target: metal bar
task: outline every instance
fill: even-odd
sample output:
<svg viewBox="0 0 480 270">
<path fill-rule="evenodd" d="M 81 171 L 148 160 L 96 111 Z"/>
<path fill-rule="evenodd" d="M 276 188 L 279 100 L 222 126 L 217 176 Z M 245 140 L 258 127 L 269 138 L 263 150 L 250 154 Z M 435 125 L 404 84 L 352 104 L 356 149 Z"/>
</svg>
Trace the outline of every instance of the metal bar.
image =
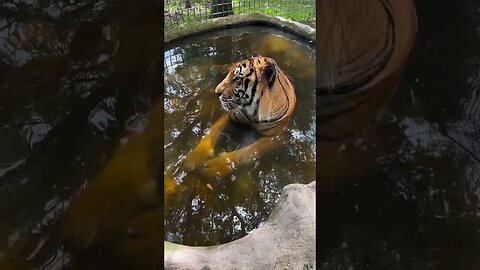
<svg viewBox="0 0 480 270">
<path fill-rule="evenodd" d="M 193 16 L 194 22 L 197 22 L 196 18 L 195 9 L 196 11 L 196 7 L 194 4 L 193 9 Z"/>
<path fill-rule="evenodd" d="M 165 6 L 164 12 L 165 26 L 165 32 L 173 31 L 184 25 L 192 25 L 199 22 L 207 20 L 213 17 L 222 16 L 229 16 L 233 10 L 237 14 L 247 13 L 255 11 L 259 11 L 263 12 L 267 11 L 271 14 L 285 17 L 306 23 L 312 26 L 316 22 L 315 13 L 315 2 L 312 0 L 237 0 L 229 2 L 212 3 L 212 0 L 196 0 L 200 2 L 193 3 L 192 7 L 187 9 L 185 0 L 164 0 Z"/>
</svg>

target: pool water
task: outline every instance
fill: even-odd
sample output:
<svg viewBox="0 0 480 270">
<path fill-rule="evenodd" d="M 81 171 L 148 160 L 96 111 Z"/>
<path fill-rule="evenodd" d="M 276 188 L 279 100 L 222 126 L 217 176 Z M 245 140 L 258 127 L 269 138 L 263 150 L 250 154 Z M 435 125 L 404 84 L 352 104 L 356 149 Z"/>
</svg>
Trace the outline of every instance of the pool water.
<svg viewBox="0 0 480 270">
<path fill-rule="evenodd" d="M 341 162 L 362 165 L 361 169 L 353 165 L 348 166 L 348 171 L 358 170 L 350 180 L 344 179 L 344 184 L 340 184 L 340 170 L 325 175 L 319 170 L 317 184 L 319 191 L 317 198 L 317 266 L 321 269 L 470 269 L 480 269 L 480 57 L 480 4 L 476 1 L 455 1 L 415 1 L 418 13 L 419 29 L 413 49 L 399 86 L 388 105 L 379 113 L 374 121 L 351 136 L 351 140 L 328 157 L 338 160 L 334 164 L 340 167 Z M 318 161 L 323 155 L 317 141 Z"/>
<path fill-rule="evenodd" d="M 138 260 L 131 258 L 132 252 L 117 253 L 118 241 L 125 238 L 117 234 L 126 228 L 123 222 L 133 217 L 125 215 L 127 208 L 135 203 L 126 197 L 110 212 L 112 216 L 102 215 L 106 205 L 118 199 L 129 186 L 117 185 L 115 181 L 96 196 L 83 196 L 84 192 L 101 178 L 105 168 L 121 169 L 134 167 L 134 161 L 145 155 L 144 150 L 123 152 L 122 156 L 132 156 L 124 162 L 111 162 L 119 147 L 135 136 L 143 134 L 148 122 L 152 119 L 151 108 L 161 94 L 162 30 L 161 17 L 153 12 L 150 5 L 123 4 L 114 0 L 87 2 L 80 1 L 0 1 L 0 106 L 0 269 L 119 269 L 127 267 L 127 262 L 136 262 L 129 269 L 136 269 Z M 75 198 L 81 198 L 77 201 L 95 202 L 91 205 L 78 203 L 85 206 L 72 220 L 77 227 L 64 224 L 64 214 L 73 208 Z M 96 216 L 101 224 L 108 224 L 117 235 L 95 234 L 96 226 L 88 227 L 89 219 Z M 141 170 L 131 173 L 123 173 L 131 181 L 142 178 Z M 149 151 L 155 151 L 155 145 L 150 142 Z M 157 145 L 162 145 L 161 133 Z M 111 217 L 126 217 L 126 219 L 115 219 Z M 161 235 L 158 250 L 162 247 Z"/>
<path fill-rule="evenodd" d="M 266 27 L 249 26 L 217 31 L 181 41 L 167 47 L 165 51 L 165 95 L 164 99 L 165 117 L 164 127 L 165 187 L 165 240 L 172 242 L 190 245 L 209 245 L 225 243 L 242 237 L 265 221 L 273 209 L 284 186 L 291 183 L 308 183 L 315 180 L 315 160 L 316 156 L 315 131 L 315 59 L 314 44 L 282 31 Z M 283 142 L 276 150 L 246 165 L 236 168 L 233 173 L 222 179 L 210 179 L 194 172 L 189 172 L 183 168 L 182 163 L 185 157 L 196 145 L 206 130 L 224 113 L 214 89 L 226 77 L 225 67 L 250 57 L 254 51 L 274 59 L 282 70 L 293 79 L 297 100 L 296 108 L 287 128 Z M 238 125 L 232 124 L 225 129 L 221 138 L 215 148 L 216 153 L 224 151 L 233 151 L 255 139 L 256 133 Z"/>
</svg>

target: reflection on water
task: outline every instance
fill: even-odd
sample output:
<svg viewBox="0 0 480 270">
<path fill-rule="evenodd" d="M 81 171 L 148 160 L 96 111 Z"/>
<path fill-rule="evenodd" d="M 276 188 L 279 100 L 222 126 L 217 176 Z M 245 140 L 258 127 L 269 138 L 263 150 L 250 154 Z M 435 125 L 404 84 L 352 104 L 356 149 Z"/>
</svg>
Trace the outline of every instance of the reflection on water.
<svg viewBox="0 0 480 270">
<path fill-rule="evenodd" d="M 480 4 L 476 1 L 416 1 L 419 21 L 419 31 L 408 66 L 389 108 L 377 118 L 378 126 L 377 138 L 372 140 L 366 131 L 354 136 L 354 140 L 358 139 L 357 150 L 364 153 L 373 152 L 374 160 L 365 166 L 353 181 L 340 187 L 333 184 L 322 187 L 331 189 L 318 198 L 317 230 L 320 234 L 317 249 L 320 253 L 318 262 L 322 269 L 480 269 L 480 57 L 480 36 L 478 32 L 480 25 Z M 346 145 L 332 157 L 337 157 L 350 148 Z"/>
<path fill-rule="evenodd" d="M 165 49 L 165 148 L 165 237 L 168 241 L 192 245 L 209 245 L 228 242 L 243 236 L 256 227 L 269 216 L 284 186 L 290 183 L 308 183 L 315 179 L 315 107 L 314 74 L 315 54 L 311 46 L 295 37 L 271 28 L 257 27 L 243 27 L 213 33 L 179 42 Z M 232 175 L 222 180 L 206 179 L 194 173 L 187 173 L 180 164 L 190 150 L 196 145 L 203 134 L 222 114 L 218 98 L 213 91 L 225 76 L 225 68 L 234 63 L 250 57 L 254 51 L 274 59 L 285 72 L 292 77 L 296 91 L 297 103 L 295 112 L 289 123 L 286 137 L 281 147 L 246 166 L 238 168 Z M 216 145 L 216 152 L 236 150 L 256 135 L 232 124 L 225 130 L 223 138 Z"/>
<path fill-rule="evenodd" d="M 99 1 L 27 1 L 5 0 L 0 2 L 0 174 L 0 269 L 89 269 L 93 266 L 104 270 L 125 262 L 117 251 L 112 235 L 121 241 L 129 238 L 117 237 L 124 226 L 121 222 L 130 212 L 132 202 L 130 197 L 117 198 L 130 186 L 115 185 L 120 181 L 145 181 L 145 176 L 135 163 L 122 157 L 132 155 L 139 164 L 145 154 L 143 148 L 130 146 L 136 141 L 148 145 L 149 153 L 155 151 L 154 144 L 161 144 L 162 134 L 157 131 L 157 143 L 145 135 L 154 133 L 144 132 L 152 118 L 149 109 L 160 92 L 161 27 L 160 16 L 156 14 L 156 1 L 142 1 L 142 5 L 113 0 Z M 104 176 L 113 171 L 106 168 L 130 168 L 134 174 Z M 151 202 L 142 201 L 142 208 L 135 215 L 144 214 Z M 140 260 L 135 251 L 121 251 Z M 114 227 L 108 234 L 102 234 L 105 227 Z M 71 210 L 72 223 L 65 212 Z M 103 178 L 111 181 L 102 187 Z M 145 185 L 145 195 L 152 188 Z M 154 167 L 150 165 L 149 178 Z M 135 218 L 128 217 L 129 222 L 134 222 Z M 161 117 L 155 120 L 161 124 Z M 117 151 L 120 145 L 127 145 Z M 130 147 L 130 151 L 121 150 Z"/>
</svg>

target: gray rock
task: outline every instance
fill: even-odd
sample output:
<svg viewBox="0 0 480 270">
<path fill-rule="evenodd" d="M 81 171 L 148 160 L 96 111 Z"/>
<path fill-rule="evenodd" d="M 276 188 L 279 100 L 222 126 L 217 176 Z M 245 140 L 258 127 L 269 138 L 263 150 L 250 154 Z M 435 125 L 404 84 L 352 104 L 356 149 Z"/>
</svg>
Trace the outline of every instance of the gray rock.
<svg viewBox="0 0 480 270">
<path fill-rule="evenodd" d="M 277 16 L 272 16 L 257 12 L 252 12 L 250 13 L 242 14 L 213 19 L 192 24 L 187 27 L 181 27 L 171 32 L 164 33 L 164 43 L 169 44 L 178 40 L 204 33 L 228 28 L 233 26 L 246 25 L 264 25 L 276 27 L 293 33 L 314 42 L 316 38 L 316 30 L 310 26 L 297 22 Z"/>
<path fill-rule="evenodd" d="M 316 268 L 315 247 L 315 181 L 307 185 L 299 184 L 291 184 L 284 187 L 280 199 L 271 215 L 263 225 L 243 238 L 224 244 L 208 247 L 193 247 L 164 242 L 165 252 L 164 263 L 165 269 L 250 269 L 266 270 L 271 269 L 287 269 L 310 270 Z"/>
</svg>

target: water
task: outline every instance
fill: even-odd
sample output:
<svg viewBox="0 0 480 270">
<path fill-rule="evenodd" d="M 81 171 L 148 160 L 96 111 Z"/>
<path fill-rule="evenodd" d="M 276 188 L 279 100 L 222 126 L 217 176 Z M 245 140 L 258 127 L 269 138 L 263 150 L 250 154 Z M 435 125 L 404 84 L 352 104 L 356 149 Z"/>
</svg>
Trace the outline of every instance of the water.
<svg viewBox="0 0 480 270">
<path fill-rule="evenodd" d="M 128 186 L 112 185 L 95 196 L 84 196 L 86 188 L 109 177 L 101 177 L 106 168 L 131 168 L 136 164 L 129 160 L 124 164 L 111 162 L 112 157 L 127 156 L 131 153 L 140 153 L 135 157 L 146 155 L 140 151 L 127 151 L 118 156 L 116 150 L 126 138 L 143 132 L 149 119 L 154 116 L 148 114 L 160 94 L 162 45 L 160 19 L 152 10 L 150 5 L 119 5 L 118 1 L 97 1 L 86 4 L 82 1 L 1 1 L 0 34 L 0 269 L 90 269 L 94 266 L 101 269 L 117 268 L 116 263 L 126 266 L 129 261 L 138 266 L 138 259 L 131 259 L 132 252 L 119 252 L 116 248 L 121 240 L 125 220 L 133 220 L 126 213 L 126 206 L 135 204 L 128 196 L 108 213 L 116 216 L 125 216 L 124 220 L 102 214 L 108 204 L 116 199 Z M 92 234 L 98 227 L 89 226 L 92 216 L 102 224 L 109 224 L 114 234 Z M 63 221 L 65 210 L 73 210 L 74 198 L 84 198 L 77 208 L 85 211 L 72 211 L 74 227 Z M 138 170 L 135 174 L 125 174 L 132 181 L 142 177 Z M 141 209 L 133 214 L 138 215 L 147 210 Z M 161 133 L 157 143 L 161 145 Z M 162 247 L 160 239 L 158 250 Z"/>
<path fill-rule="evenodd" d="M 344 151 L 360 152 L 342 159 L 350 164 L 371 156 L 354 178 L 342 185 L 332 180 L 335 175 L 322 175 L 321 170 L 317 175 L 321 196 L 317 196 L 317 251 L 317 268 L 326 269 L 480 269 L 480 159 L 480 34 L 480 5 L 478 1 L 416 1 L 419 21 L 419 30 L 414 48 L 400 85 L 390 104 L 376 121 L 377 131 L 373 132 L 371 127 L 364 128 L 351 138 L 352 142 L 332 157 L 342 161 L 339 155 L 348 156 Z M 349 170 L 357 170 L 358 166 L 348 165 Z M 317 146 L 321 158 L 319 142 Z"/>
<path fill-rule="evenodd" d="M 314 73 L 315 59 L 314 46 L 291 35 L 272 28 L 260 27 L 242 27 L 215 32 L 179 42 L 165 49 L 165 121 L 164 125 L 165 139 L 164 156 L 167 175 L 165 185 L 165 237 L 167 241 L 191 245 L 210 245 L 228 242 L 240 238 L 266 220 L 275 205 L 284 186 L 291 183 L 309 183 L 315 179 L 315 108 Z M 278 149 L 247 165 L 239 168 L 226 178 L 219 180 L 206 178 L 196 173 L 187 172 L 181 164 L 186 154 L 194 148 L 204 133 L 223 113 L 217 96 L 213 91 L 226 75 L 222 67 L 227 66 L 250 57 L 254 51 L 274 59 L 283 71 L 291 76 L 296 90 L 297 103 L 282 145 Z M 254 133 L 242 127 L 232 125 L 225 130 L 223 137 L 216 146 L 216 152 L 233 151 L 256 137 Z"/>
</svg>

